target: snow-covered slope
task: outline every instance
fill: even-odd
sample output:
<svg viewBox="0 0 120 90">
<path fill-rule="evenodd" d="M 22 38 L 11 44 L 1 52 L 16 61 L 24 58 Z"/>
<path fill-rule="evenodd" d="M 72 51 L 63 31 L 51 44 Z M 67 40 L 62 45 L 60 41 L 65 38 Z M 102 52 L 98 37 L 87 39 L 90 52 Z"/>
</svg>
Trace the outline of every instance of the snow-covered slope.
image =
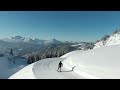
<svg viewBox="0 0 120 90">
<path fill-rule="evenodd" d="M 59 67 L 57 67 L 59 62 L 64 60 L 64 58 L 48 58 L 50 59 L 45 59 L 37 62 L 30 65 L 29 65 L 16 73 L 17 74 L 12 75 L 9 79 L 76 79 L 81 78 L 81 79 L 84 77 L 80 76 L 72 71 L 70 70 L 72 69 L 68 70 L 64 65 L 64 68 L 62 68 L 62 72 L 61 73 L 57 72 L 57 68 Z"/>
<path fill-rule="evenodd" d="M 33 64 L 31 64 L 25 67 L 17 72 L 8 78 L 11 79 L 35 79 L 35 78 L 34 74 L 32 70 L 34 62 Z"/>
<path fill-rule="evenodd" d="M 95 48 L 97 48 L 107 46 L 116 45 L 120 45 L 120 30 L 115 30 L 117 31 L 113 32 L 111 36 L 107 35 L 102 38 L 102 39 L 95 43 L 94 49 Z"/>
<path fill-rule="evenodd" d="M 104 47 L 100 48 L 86 51 L 82 53 L 75 54 L 74 56 L 69 57 L 65 60 L 64 61 L 64 65 L 65 65 L 69 68 L 74 67 L 72 66 L 76 66 L 75 71 L 77 73 L 82 76 L 83 76 L 87 78 L 120 78 L 120 59 L 119 61 L 120 55 L 119 56 L 120 50 L 120 45 L 114 45 L 116 46 Z"/>
<path fill-rule="evenodd" d="M 67 58 L 71 56 L 84 51 L 85 50 L 74 50 L 76 51 L 72 51 L 60 57 L 61 58 Z"/>
<path fill-rule="evenodd" d="M 114 32 L 108 40 L 105 45 L 106 46 L 116 45 L 120 44 L 120 30 L 118 30 Z"/>
<path fill-rule="evenodd" d="M 102 39 L 96 42 L 94 48 L 104 47 L 106 44 L 110 37 L 109 35 L 105 35 Z"/>
<path fill-rule="evenodd" d="M 27 64 L 25 59 L 21 59 L 13 57 L 13 56 L 8 55 L 6 56 L 0 57 L 0 79 L 7 79 L 8 78 L 15 73 L 27 65 Z M 13 60 L 15 59 L 15 64 Z"/>
<path fill-rule="evenodd" d="M 89 50 L 81 52 L 82 51 L 75 51 L 65 55 L 59 58 L 57 58 L 45 59 L 37 62 L 32 65 L 32 67 L 29 65 L 30 68 L 27 69 L 27 68 L 28 67 L 24 68 L 12 76 L 11 75 L 10 79 L 24 79 L 29 77 L 31 79 L 35 78 L 38 79 L 73 79 L 85 79 L 83 78 L 92 79 L 99 79 L 104 78 L 102 79 L 113 78 L 120 78 L 120 59 L 119 61 L 120 55 L 120 45 L 115 45 L 113 46 L 105 47 L 94 49 Z M 63 63 L 62 72 L 57 72 L 57 68 L 59 61 L 62 61 Z M 74 71 L 71 71 L 71 70 L 75 65 Z M 32 72 L 31 70 L 32 68 Z M 29 71 L 29 75 L 28 73 Z M 25 74 L 26 73 L 28 74 Z"/>
</svg>

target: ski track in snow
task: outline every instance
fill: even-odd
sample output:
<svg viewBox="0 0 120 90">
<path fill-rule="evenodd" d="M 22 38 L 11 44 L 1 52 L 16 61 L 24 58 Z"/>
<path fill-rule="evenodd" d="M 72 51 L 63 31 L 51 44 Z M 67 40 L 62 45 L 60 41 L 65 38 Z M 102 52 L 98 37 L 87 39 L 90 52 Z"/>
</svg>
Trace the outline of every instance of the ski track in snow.
<svg viewBox="0 0 120 90">
<path fill-rule="evenodd" d="M 64 58 L 48 58 L 50 59 L 45 59 L 41 61 L 39 61 L 33 65 L 33 69 L 32 69 L 34 73 L 35 78 L 40 79 L 75 79 L 82 78 L 84 77 L 77 76 L 75 72 L 74 71 L 70 72 L 69 71 L 71 70 L 67 70 L 65 67 L 63 68 L 62 69 L 63 72 L 57 72 L 58 66 L 58 64 L 59 62 L 64 60 Z"/>
</svg>

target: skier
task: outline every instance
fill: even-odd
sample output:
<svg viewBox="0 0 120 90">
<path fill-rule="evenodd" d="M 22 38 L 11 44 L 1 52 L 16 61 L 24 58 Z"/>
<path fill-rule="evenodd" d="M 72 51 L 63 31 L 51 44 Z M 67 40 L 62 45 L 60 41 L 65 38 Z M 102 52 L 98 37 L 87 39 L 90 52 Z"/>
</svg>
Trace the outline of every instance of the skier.
<svg viewBox="0 0 120 90">
<path fill-rule="evenodd" d="M 61 73 L 61 68 L 63 65 L 61 61 L 60 61 L 58 65 L 58 70 L 57 70 L 58 72 L 59 68 Z"/>
</svg>

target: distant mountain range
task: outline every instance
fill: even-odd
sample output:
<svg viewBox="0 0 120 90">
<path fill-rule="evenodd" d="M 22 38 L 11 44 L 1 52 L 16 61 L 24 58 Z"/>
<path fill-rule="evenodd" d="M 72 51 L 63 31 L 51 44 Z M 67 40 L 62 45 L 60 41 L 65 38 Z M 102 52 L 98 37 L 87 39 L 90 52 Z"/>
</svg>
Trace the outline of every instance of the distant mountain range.
<svg viewBox="0 0 120 90">
<path fill-rule="evenodd" d="M 37 38 L 31 39 L 33 38 L 27 38 L 20 36 L 16 36 L 9 38 L 5 38 L 0 40 L 0 54 L 8 54 L 12 48 L 13 50 L 14 55 L 19 57 L 26 58 L 28 59 L 28 63 L 32 63 L 38 60 L 45 59 L 43 58 L 59 57 L 69 52 L 76 50 L 85 50 L 98 48 L 107 46 L 116 45 L 120 45 L 120 30 L 117 30 L 110 35 L 106 35 L 102 38 L 101 39 L 96 41 L 97 42 L 79 42 L 69 41 L 65 41 L 65 42 L 54 39 L 48 40 L 42 40 Z"/>
<path fill-rule="evenodd" d="M 7 42 L 18 42 L 16 43 L 20 42 L 24 42 L 32 44 L 56 44 L 57 42 L 57 44 L 62 42 L 55 39 L 45 40 L 41 40 L 37 38 L 31 39 L 33 38 L 27 38 L 20 36 L 16 36 L 14 37 L 8 38 L 0 39 Z"/>
<path fill-rule="evenodd" d="M 13 49 L 14 55 L 20 57 L 29 58 L 30 62 L 30 63 L 36 61 L 36 60 L 36 59 L 31 60 L 31 57 L 36 56 L 36 55 L 40 57 L 38 58 L 37 59 L 37 60 L 39 59 L 39 60 L 45 58 L 56 57 L 60 57 L 60 56 L 72 51 L 77 50 L 85 50 L 98 48 L 107 46 L 116 45 L 120 45 L 120 29 L 117 30 L 110 35 L 106 35 L 99 40 L 98 40 L 95 42 L 79 42 L 69 41 L 65 41 L 65 42 L 54 39 L 48 40 L 42 40 L 37 38 L 31 39 L 33 38 L 27 38 L 20 36 L 16 36 L 9 38 L 5 38 L 0 40 L 0 54 L 7 54 L 9 53 L 11 49 Z"/>
<path fill-rule="evenodd" d="M 65 41 L 65 42 L 54 39 L 46 40 L 42 40 L 37 38 L 31 39 L 33 38 L 27 38 L 20 36 L 13 36 L 15 37 L 1 39 L 0 42 L 0 52 L 1 54 L 5 54 L 9 53 L 12 48 L 14 52 L 14 55 L 22 57 L 27 57 L 27 55 L 28 55 L 35 52 L 44 53 L 45 53 L 46 49 L 48 53 L 49 52 L 53 51 L 53 49 L 59 51 L 64 49 L 62 48 L 67 49 L 64 53 L 62 53 L 62 55 L 65 53 L 68 53 L 69 51 L 78 50 L 78 49 L 81 50 L 86 50 L 90 48 L 93 48 L 93 43 L 89 42 L 91 43 L 87 42 L 79 42 L 69 41 Z M 68 50 L 67 48 L 68 48 L 70 49 Z"/>
</svg>

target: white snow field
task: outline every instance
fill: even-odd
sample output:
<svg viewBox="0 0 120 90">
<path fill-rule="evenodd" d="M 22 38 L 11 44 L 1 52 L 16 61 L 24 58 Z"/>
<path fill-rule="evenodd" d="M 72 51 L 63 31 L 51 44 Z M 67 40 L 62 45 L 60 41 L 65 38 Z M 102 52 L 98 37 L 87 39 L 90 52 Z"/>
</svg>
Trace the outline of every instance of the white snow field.
<svg viewBox="0 0 120 90">
<path fill-rule="evenodd" d="M 61 58 L 67 58 L 68 57 L 76 54 L 84 51 L 85 50 L 74 50 L 76 51 L 72 51 L 60 57 Z"/>
<path fill-rule="evenodd" d="M 27 65 L 27 64 L 25 60 L 26 59 L 22 59 L 16 58 L 15 63 L 12 61 L 13 57 L 9 55 L 10 56 L 6 56 L 0 57 L 0 79 L 6 79 L 10 77 L 10 76 L 14 74 L 21 69 Z M 9 59 L 8 60 L 8 58 L 9 58 Z"/>
<path fill-rule="evenodd" d="M 51 58 L 42 60 L 35 63 L 26 67 L 19 71 L 8 79 L 27 79 L 25 78 L 34 79 L 116 79 L 120 78 L 120 45 L 113 45 L 115 46 L 104 47 L 93 49 L 85 51 L 73 51 L 73 53 L 70 53 L 63 56 L 59 58 Z M 57 72 L 57 68 L 59 61 L 62 61 L 63 63 L 62 72 Z M 74 69 L 74 71 L 71 71 L 72 66 L 73 67 L 76 66 Z"/>
</svg>

